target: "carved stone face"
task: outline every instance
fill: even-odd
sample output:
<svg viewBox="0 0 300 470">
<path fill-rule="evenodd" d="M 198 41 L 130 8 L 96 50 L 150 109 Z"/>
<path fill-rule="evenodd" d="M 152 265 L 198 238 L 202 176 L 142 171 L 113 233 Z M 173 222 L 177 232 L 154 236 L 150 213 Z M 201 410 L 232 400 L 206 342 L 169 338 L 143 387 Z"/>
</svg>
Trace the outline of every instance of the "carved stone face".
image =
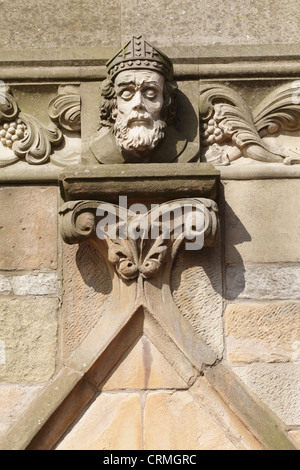
<svg viewBox="0 0 300 470">
<path fill-rule="evenodd" d="M 120 148 L 139 156 L 143 156 L 155 148 L 164 136 L 164 130 L 166 123 L 160 119 L 160 115 L 164 102 L 164 77 L 160 74 L 154 71 L 146 70 L 138 70 L 136 71 L 124 71 L 119 73 L 115 80 L 115 89 L 117 100 L 116 102 L 114 131 L 117 144 Z"/>
</svg>

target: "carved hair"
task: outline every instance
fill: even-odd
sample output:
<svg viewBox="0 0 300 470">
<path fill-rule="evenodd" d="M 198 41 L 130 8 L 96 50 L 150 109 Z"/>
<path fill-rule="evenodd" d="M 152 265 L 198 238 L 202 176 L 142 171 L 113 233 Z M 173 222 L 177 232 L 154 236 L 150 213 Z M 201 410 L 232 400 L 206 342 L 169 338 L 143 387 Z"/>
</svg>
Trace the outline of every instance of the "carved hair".
<svg viewBox="0 0 300 470">
<path fill-rule="evenodd" d="M 103 81 L 101 91 L 102 100 L 100 110 L 100 127 L 112 127 L 115 122 L 116 116 L 117 101 L 116 96 L 114 84 L 109 77 Z M 177 104 L 177 99 L 178 87 L 176 81 L 165 80 L 164 87 L 164 101 L 163 106 L 161 112 L 161 119 L 165 121 L 169 125 L 173 122 L 176 116 Z"/>
</svg>

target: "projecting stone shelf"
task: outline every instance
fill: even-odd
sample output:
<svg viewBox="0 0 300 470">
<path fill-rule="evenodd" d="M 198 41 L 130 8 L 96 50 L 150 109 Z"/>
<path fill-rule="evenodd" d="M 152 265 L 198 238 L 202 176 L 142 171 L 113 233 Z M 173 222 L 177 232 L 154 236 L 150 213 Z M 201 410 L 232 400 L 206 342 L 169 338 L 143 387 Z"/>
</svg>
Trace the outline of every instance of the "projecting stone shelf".
<svg viewBox="0 0 300 470">
<path fill-rule="evenodd" d="M 185 164 L 147 164 L 105 165 L 73 168 L 60 175 L 61 194 L 65 201 L 80 200 L 103 200 L 115 203 L 121 194 L 131 199 L 135 199 L 139 202 L 150 200 L 161 202 L 182 198 L 202 197 L 217 200 L 219 195 L 220 173 L 211 164 L 203 163 L 189 163 Z"/>
</svg>

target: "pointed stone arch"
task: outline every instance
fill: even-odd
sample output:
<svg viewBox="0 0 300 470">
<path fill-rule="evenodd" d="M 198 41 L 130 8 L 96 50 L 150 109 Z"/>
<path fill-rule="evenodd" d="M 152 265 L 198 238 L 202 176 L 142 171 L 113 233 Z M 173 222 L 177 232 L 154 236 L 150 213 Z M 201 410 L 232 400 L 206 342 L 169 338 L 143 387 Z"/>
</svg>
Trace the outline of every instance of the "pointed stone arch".
<svg viewBox="0 0 300 470">
<path fill-rule="evenodd" d="M 184 449 L 184 435 L 189 417 L 189 446 L 195 449 L 282 449 L 286 450 L 294 448 L 285 431 L 283 424 L 258 399 L 250 394 L 229 368 L 215 360 L 213 352 L 203 348 L 202 352 L 191 354 L 186 344 L 175 341 L 150 311 L 142 305 L 133 312 L 121 318 L 113 336 L 102 344 L 98 344 L 105 335 L 96 335 L 103 326 L 100 322 L 76 351 L 76 358 L 81 360 L 82 370 L 77 370 L 66 364 L 52 382 L 46 386 L 40 395 L 1 443 L 1 448 L 41 450 L 78 447 L 78 441 L 85 426 L 89 426 L 90 442 L 81 442 L 83 448 L 101 448 L 107 435 L 115 437 L 115 444 L 125 449 L 162 449 L 166 439 L 170 438 L 168 444 L 176 449 L 176 435 Z M 115 410 L 113 431 L 108 423 L 105 429 L 98 424 L 106 422 L 101 415 L 110 406 Z M 135 425 L 134 439 L 125 440 L 128 434 L 126 426 L 133 418 Z M 169 433 L 165 433 L 163 440 L 158 440 L 160 426 L 170 426 Z M 162 406 L 166 412 L 155 419 L 155 414 Z M 128 375 L 130 367 L 136 371 Z M 178 413 L 181 417 L 175 426 Z M 98 414 L 97 423 L 92 418 Z M 91 341 L 98 336 L 98 342 Z M 200 355 L 205 361 L 199 361 Z"/>
</svg>

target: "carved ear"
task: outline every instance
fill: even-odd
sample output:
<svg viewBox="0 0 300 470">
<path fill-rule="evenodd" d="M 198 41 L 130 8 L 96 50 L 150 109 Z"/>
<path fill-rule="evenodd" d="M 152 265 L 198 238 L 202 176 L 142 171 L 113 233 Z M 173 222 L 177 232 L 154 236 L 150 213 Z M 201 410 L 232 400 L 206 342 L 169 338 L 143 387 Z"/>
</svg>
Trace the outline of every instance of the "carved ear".
<svg viewBox="0 0 300 470">
<path fill-rule="evenodd" d="M 111 119 L 114 123 L 116 121 L 118 112 L 115 98 L 114 101 L 113 106 L 112 108 Z"/>
</svg>

